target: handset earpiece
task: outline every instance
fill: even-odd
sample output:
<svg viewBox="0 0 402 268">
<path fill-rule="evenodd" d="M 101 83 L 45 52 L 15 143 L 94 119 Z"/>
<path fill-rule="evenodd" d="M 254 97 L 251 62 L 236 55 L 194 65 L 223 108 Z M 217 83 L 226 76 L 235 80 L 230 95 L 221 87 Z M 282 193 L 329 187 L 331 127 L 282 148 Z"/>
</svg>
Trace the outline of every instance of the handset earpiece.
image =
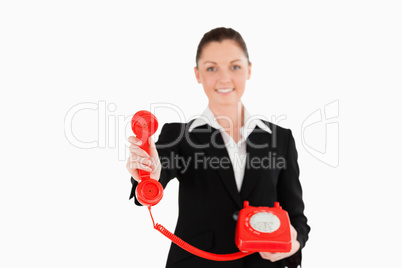
<svg viewBox="0 0 402 268">
<path fill-rule="evenodd" d="M 142 170 L 137 170 L 139 171 L 140 181 L 136 189 L 136 195 L 137 199 L 142 205 L 147 206 L 152 206 L 157 204 L 162 199 L 163 195 L 163 188 L 159 181 L 150 178 L 150 172 Z M 151 136 L 155 133 L 158 127 L 158 122 L 155 116 L 151 113 L 147 111 L 143 110 L 136 113 L 133 117 L 131 122 L 131 126 L 134 133 L 136 137 L 140 139 L 142 143 L 140 147 L 144 150 L 149 154 L 150 153 L 148 139 Z"/>
</svg>

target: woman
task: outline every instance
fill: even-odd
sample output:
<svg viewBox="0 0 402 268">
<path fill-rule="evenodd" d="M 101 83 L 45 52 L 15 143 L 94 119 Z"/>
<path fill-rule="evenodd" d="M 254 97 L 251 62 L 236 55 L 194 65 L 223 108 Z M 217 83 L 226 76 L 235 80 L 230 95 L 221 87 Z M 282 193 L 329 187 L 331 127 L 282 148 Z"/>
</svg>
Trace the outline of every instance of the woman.
<svg viewBox="0 0 402 268">
<path fill-rule="evenodd" d="M 234 239 L 237 216 L 245 199 L 253 206 L 273 206 L 275 201 L 279 201 L 282 207 L 289 213 L 293 237 L 291 251 L 287 253 L 260 252 L 235 261 L 225 262 L 218 262 L 206 260 L 193 255 L 172 244 L 167 261 L 167 267 L 295 267 L 301 263 L 301 250 L 307 241 L 310 228 L 307 223 L 304 211 L 295 144 L 290 130 L 282 128 L 266 121 L 250 116 L 241 102 L 241 98 L 245 90 L 246 81 L 251 77 L 251 66 L 245 42 L 239 33 L 229 28 L 216 28 L 205 34 L 198 46 L 194 70 L 197 81 L 201 83 L 209 101 L 208 106 L 200 117 L 187 123 L 164 124 L 155 149 L 150 138 L 151 148 L 150 155 L 139 148 L 140 140 L 134 137 L 129 137 L 131 156 L 127 163 L 133 185 L 131 197 L 135 197 L 134 192 L 139 180 L 138 169 L 150 171 L 153 179 L 159 180 L 164 188 L 171 178 L 179 179 L 179 214 L 175 234 L 190 244 L 203 250 L 220 254 L 237 252 Z M 188 165 L 175 165 L 178 158 Z"/>
</svg>

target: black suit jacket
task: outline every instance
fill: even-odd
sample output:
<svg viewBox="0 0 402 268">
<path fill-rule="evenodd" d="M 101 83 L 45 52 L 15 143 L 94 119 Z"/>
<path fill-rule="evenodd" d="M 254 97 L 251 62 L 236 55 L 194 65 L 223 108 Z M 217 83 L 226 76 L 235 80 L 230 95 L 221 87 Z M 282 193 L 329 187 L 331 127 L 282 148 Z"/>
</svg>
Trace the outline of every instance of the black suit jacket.
<svg viewBox="0 0 402 268">
<path fill-rule="evenodd" d="M 185 241 L 196 247 L 209 252 L 221 254 L 238 252 L 234 239 L 236 221 L 234 216 L 242 209 L 244 200 L 249 201 L 251 206 L 273 206 L 275 201 L 279 201 L 282 207 L 288 212 L 292 224 L 298 232 L 298 240 L 303 248 L 307 240 L 310 228 L 307 224 L 307 219 L 304 214 L 304 204 L 302 198 L 302 190 L 299 180 L 299 170 L 297 162 L 297 153 L 291 131 L 264 121 L 272 131 L 271 135 L 257 126 L 247 139 L 247 163 L 240 194 L 236 186 L 232 164 L 229 157 L 220 132 L 208 125 L 200 126 L 189 132 L 188 128 L 192 123 L 177 123 L 165 124 L 156 144 L 162 166 L 160 181 L 164 188 L 170 180 L 176 177 L 179 181 L 179 214 L 175 234 Z M 209 261 L 190 254 L 172 243 L 169 254 L 166 267 L 171 268 L 222 267 L 240 268 L 251 267 L 255 268 L 262 267 L 295 267 L 301 262 L 301 250 L 290 258 L 275 263 L 262 259 L 258 253 L 249 256 L 235 261 L 223 262 Z M 130 198 L 135 197 L 135 189 L 138 183 L 131 178 L 133 185 Z M 136 199 L 135 204 L 140 205 Z"/>
</svg>

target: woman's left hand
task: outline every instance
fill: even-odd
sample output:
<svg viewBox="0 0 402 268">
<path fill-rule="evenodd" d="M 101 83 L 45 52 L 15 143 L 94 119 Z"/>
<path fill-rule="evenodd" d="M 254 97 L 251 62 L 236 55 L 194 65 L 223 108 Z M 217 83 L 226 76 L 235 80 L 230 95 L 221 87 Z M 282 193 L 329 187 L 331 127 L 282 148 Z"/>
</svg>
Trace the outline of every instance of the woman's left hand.
<svg viewBox="0 0 402 268">
<path fill-rule="evenodd" d="M 269 252 L 259 252 L 259 253 L 263 259 L 266 259 L 272 261 L 270 262 L 275 262 L 282 259 L 289 257 L 296 253 L 300 248 L 300 244 L 298 240 L 297 239 L 297 232 L 293 226 L 291 225 L 290 225 L 292 236 L 292 247 L 290 252 L 284 253 L 277 252 L 273 253 Z"/>
</svg>

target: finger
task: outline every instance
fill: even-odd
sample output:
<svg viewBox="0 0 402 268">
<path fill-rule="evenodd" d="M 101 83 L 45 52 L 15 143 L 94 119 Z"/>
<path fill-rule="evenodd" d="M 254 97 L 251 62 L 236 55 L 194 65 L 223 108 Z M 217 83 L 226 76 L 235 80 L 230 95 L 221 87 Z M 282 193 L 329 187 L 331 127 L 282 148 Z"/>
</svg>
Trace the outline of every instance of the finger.
<svg viewBox="0 0 402 268">
<path fill-rule="evenodd" d="M 139 157 L 148 158 L 149 160 L 150 156 L 146 151 L 135 145 L 130 145 L 129 150 L 131 154 L 141 156 Z"/>
<path fill-rule="evenodd" d="M 130 166 L 130 162 L 127 162 L 126 167 L 129 173 L 130 173 L 134 180 L 137 180 L 135 181 L 140 182 L 139 173 L 138 174 L 138 169 L 131 169 Z"/>
<path fill-rule="evenodd" d="M 271 262 L 275 262 L 284 258 L 284 254 L 282 253 L 273 253 L 271 257 Z"/>
<path fill-rule="evenodd" d="M 148 142 L 150 146 L 149 145 L 150 150 L 150 154 L 152 157 L 156 157 L 159 158 L 159 156 L 154 142 L 152 138 L 153 137 L 149 137 Z"/>
<path fill-rule="evenodd" d="M 271 260 L 272 256 L 272 253 L 268 252 L 259 252 L 260 256 L 264 259 L 269 260 Z"/>
<path fill-rule="evenodd" d="M 154 171 L 153 170 L 150 166 L 145 165 L 141 163 L 135 162 L 129 162 L 128 165 L 129 169 L 132 170 L 138 169 L 150 172 Z"/>
<path fill-rule="evenodd" d="M 135 153 L 131 153 L 129 158 L 128 161 L 132 163 L 136 163 L 135 162 L 152 167 L 154 164 L 152 160 L 152 158 L 144 157 L 141 156 Z"/>
<path fill-rule="evenodd" d="M 151 159 L 141 157 L 135 154 L 131 154 L 133 155 L 130 155 L 129 162 L 132 163 L 139 163 L 152 168 L 155 166 Z"/>
<path fill-rule="evenodd" d="M 142 144 L 141 140 L 134 136 L 130 136 L 128 139 L 128 140 L 131 144 L 138 145 L 142 145 Z"/>
<path fill-rule="evenodd" d="M 275 262 L 284 258 L 285 257 L 284 253 L 274 252 L 276 253 L 266 252 L 259 252 L 262 258 L 268 260 L 272 262 Z"/>
</svg>

